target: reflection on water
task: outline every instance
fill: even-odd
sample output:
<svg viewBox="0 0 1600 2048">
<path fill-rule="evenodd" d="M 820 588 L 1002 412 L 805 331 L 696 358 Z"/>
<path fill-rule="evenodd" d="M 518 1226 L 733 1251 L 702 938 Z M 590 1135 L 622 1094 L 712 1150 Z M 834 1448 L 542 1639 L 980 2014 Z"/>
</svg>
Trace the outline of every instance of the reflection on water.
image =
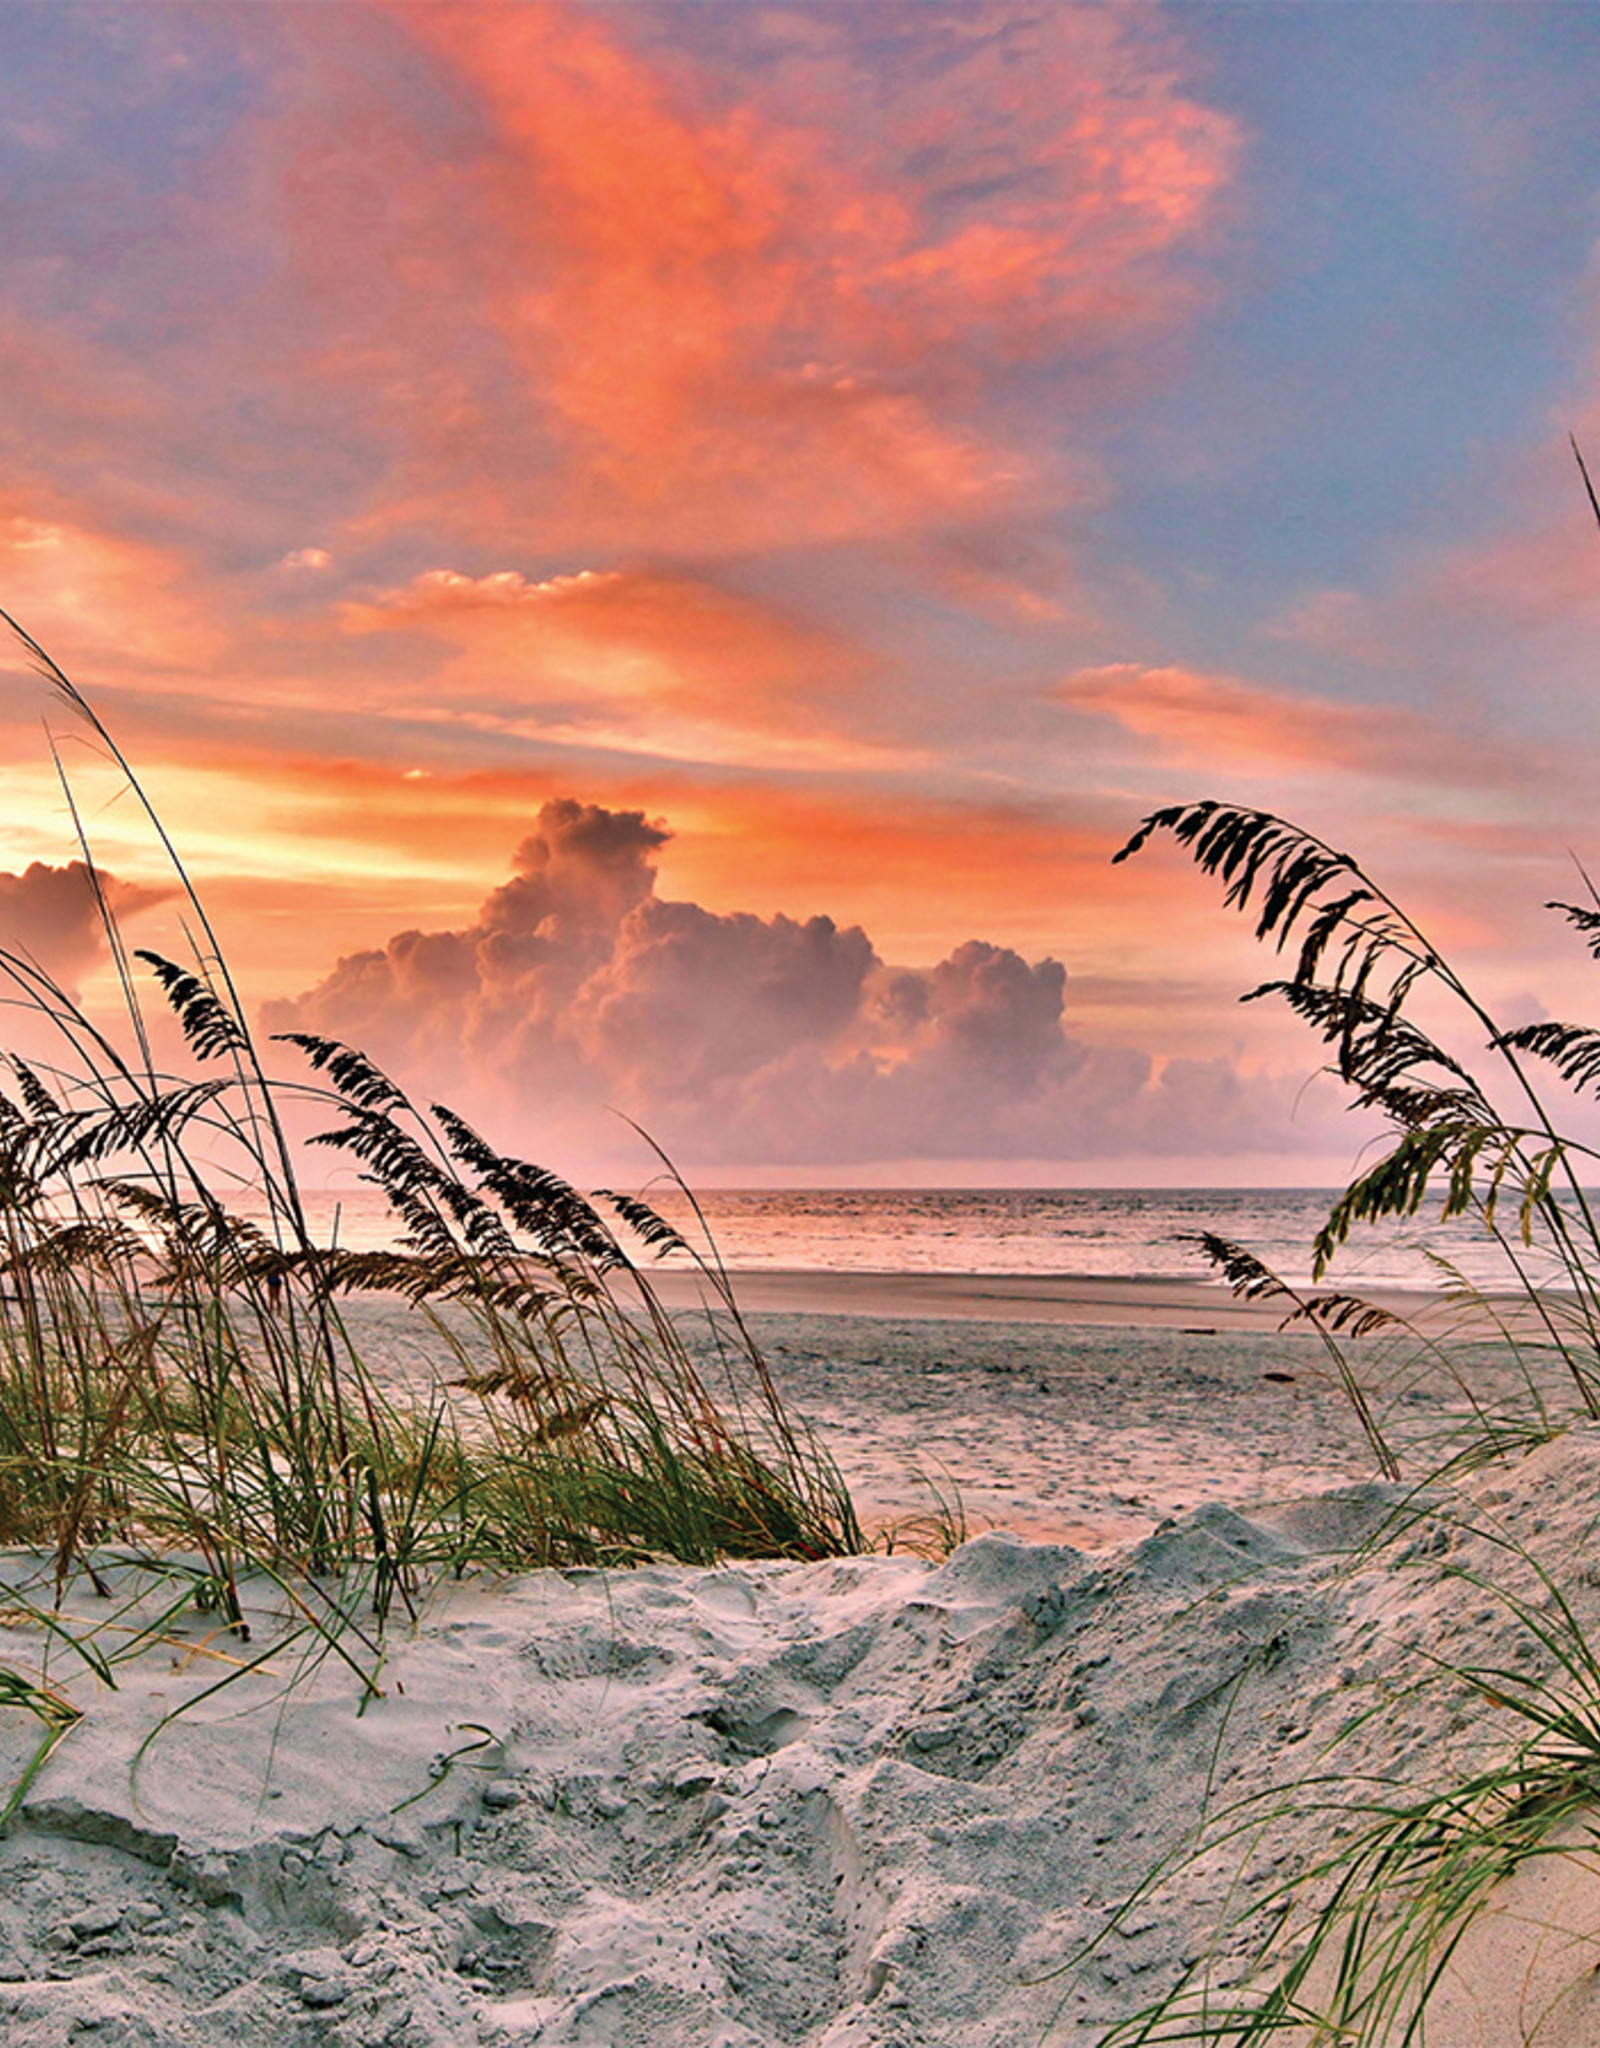
<svg viewBox="0 0 1600 2048">
<path fill-rule="evenodd" d="M 1293 1285 L 1308 1282 L 1312 1242 L 1332 1199 L 1331 1192 L 1292 1190 L 706 1190 L 699 1198 L 723 1260 L 730 1269 L 1041 1274 L 1201 1279 L 1209 1270 L 1191 1237 L 1204 1229 L 1242 1243 Z M 1447 1259 L 1475 1284 L 1501 1285 L 1507 1272 L 1502 1256 L 1476 1223 L 1440 1223 L 1436 1204 L 1412 1224 L 1356 1232 L 1329 1277 L 1333 1283 L 1359 1289 L 1438 1286 L 1442 1275 L 1429 1256 Z M 383 1198 L 370 1188 L 307 1195 L 313 1227 L 353 1248 L 372 1248 L 393 1240 Z M 670 1190 L 652 1189 L 646 1196 L 691 1238 L 695 1235 L 687 1205 Z"/>
</svg>

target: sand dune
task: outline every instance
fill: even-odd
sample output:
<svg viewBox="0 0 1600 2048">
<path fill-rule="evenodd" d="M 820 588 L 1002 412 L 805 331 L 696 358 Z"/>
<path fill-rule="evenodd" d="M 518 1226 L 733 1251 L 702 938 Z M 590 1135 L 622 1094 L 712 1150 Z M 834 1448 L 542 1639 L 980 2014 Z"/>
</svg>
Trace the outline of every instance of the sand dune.
<svg viewBox="0 0 1600 2048">
<path fill-rule="evenodd" d="M 248 1646 L 190 1610 L 116 1665 L 113 1691 L 57 1646 L 49 1673 L 86 1714 L 36 1779 L 0 1851 L 0 2031 L 8 2044 L 336 2044 L 455 2048 L 522 2041 L 560 2048 L 1009 2048 L 1088 2043 L 1217 1944 L 1220 1975 L 1239 1968 L 1246 1934 L 1217 1931 L 1229 1896 L 1257 1896 L 1327 1846 L 1327 1814 L 1291 1809 L 1266 1830 L 1177 1866 L 1076 1975 L 1053 1975 L 1148 1873 L 1223 1805 L 1313 1772 L 1395 1770 L 1416 1783 L 1507 1739 L 1458 1696 L 1413 1696 L 1419 1641 L 1463 1659 L 1525 1668 L 1532 1652 L 1509 1614 L 1459 1573 L 1502 1554 L 1471 1528 L 1508 1530 L 1567 1567 L 1600 1517 L 1600 1431 L 1586 1428 L 1455 1495 L 1448 1512 L 1362 1560 L 1352 1547 L 1416 1505 L 1362 1477 L 1359 1441 L 1346 1437 L 1343 1475 L 1331 1404 L 1319 1459 L 1297 1469 L 1279 1429 L 1267 1486 L 1244 1418 L 1263 1397 L 1258 1359 L 1208 1355 L 1211 1386 L 1180 1385 L 1166 1344 L 1122 1331 L 1076 1368 L 1085 1406 L 1122 1370 L 1176 1446 L 1209 1400 L 1215 1435 L 1234 1428 L 1235 1459 L 1207 1468 L 1219 1489 L 1130 1543 L 1114 1541 L 1115 1502 L 1104 1498 L 1096 1548 L 984 1532 L 939 1564 L 897 1554 L 826 1563 L 542 1573 L 439 1590 L 413 1625 L 392 1626 L 372 1700 L 336 1657 L 310 1668 L 283 1596 L 258 1586 Z M 1541 1890 L 1527 1879 L 1463 1953 L 1450 2046 L 1513 2044 L 1555 1998 L 1545 2048 L 1592 2041 L 1595 1880 L 1564 1861 Z M 797 1320 L 777 1361 L 804 1399 L 842 1375 L 859 1438 L 876 1403 L 880 1463 L 894 1442 L 880 1381 L 911 1385 L 950 1333 L 852 1325 L 858 1360 Z M 120 1571 L 108 1602 L 75 1583 L 68 1617 L 115 1656 L 161 1593 Z M 1041 1427 L 1032 1400 L 973 1356 L 946 1374 L 951 1416 L 984 1378 L 1003 1445 Z M 39 1725 L 15 1709 L 0 1717 L 13 1778 Z M 18 1667 L 45 1646 L 20 1625 L 9 1636 Z M 220 1691 L 227 1658 L 261 1664 Z M 1041 1500 L 1055 1452 L 1036 1442 Z M 1103 1447 L 1131 1425 L 1103 1412 Z"/>
</svg>

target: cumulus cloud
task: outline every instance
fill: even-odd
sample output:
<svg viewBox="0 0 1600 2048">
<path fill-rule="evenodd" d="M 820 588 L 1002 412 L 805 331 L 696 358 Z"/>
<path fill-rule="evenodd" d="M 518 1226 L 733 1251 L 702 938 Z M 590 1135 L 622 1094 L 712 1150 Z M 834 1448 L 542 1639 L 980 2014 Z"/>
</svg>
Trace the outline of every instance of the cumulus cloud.
<svg viewBox="0 0 1600 2048">
<path fill-rule="evenodd" d="M 60 866 L 35 862 L 19 873 L 0 870 L 0 949 L 40 968 L 69 992 L 75 992 L 79 981 L 108 953 L 101 911 L 87 866 L 79 860 Z M 116 918 L 126 918 L 163 900 L 169 892 L 131 884 L 103 872 L 97 877 L 107 906 Z"/>
<path fill-rule="evenodd" d="M 351 954 L 301 997 L 267 1006 L 269 1029 L 310 1031 L 363 1046 L 425 1098 L 440 1094 L 529 1149 L 573 1110 L 609 1104 L 636 1118 L 687 1163 L 810 1164 L 922 1158 L 1082 1158 L 1129 1152 L 1171 1155 L 1280 1150 L 1288 1140 L 1292 1084 L 1243 1077 L 1226 1061 L 1168 1060 L 1088 1043 L 1066 1023 L 1067 976 L 1060 963 L 973 939 L 930 968 L 890 967 L 858 925 L 713 911 L 656 894 L 656 858 L 669 832 L 644 814 L 564 799 L 546 804 L 515 857 L 513 873 L 464 929 L 398 932 L 385 946 Z"/>
</svg>

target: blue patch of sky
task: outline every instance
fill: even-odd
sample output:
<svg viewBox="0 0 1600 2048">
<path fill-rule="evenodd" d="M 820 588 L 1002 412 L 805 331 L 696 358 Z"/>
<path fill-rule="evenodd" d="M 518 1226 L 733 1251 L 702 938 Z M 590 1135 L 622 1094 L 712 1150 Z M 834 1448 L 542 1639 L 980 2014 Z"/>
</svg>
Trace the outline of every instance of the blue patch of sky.
<svg viewBox="0 0 1600 2048">
<path fill-rule="evenodd" d="M 56 320 L 122 350 L 155 344 L 188 316 L 197 291 L 212 292 L 219 255 L 214 238 L 202 248 L 182 226 L 188 195 L 204 192 L 205 175 L 241 116 L 260 94 L 261 55 L 201 8 L 0 7 L 0 188 L 5 194 L 11 300 L 39 320 Z M 242 247 L 226 252 L 235 272 L 247 262 Z"/>
<path fill-rule="evenodd" d="M 1600 80 L 1600 10 L 1591 6 L 1238 5 L 1171 10 L 1197 60 L 1197 92 L 1241 121 L 1247 139 L 1234 220 L 1218 263 L 1220 291 L 1173 383 L 1158 401 L 1111 421 L 1101 446 L 1119 490 L 1097 519 L 1099 545 L 1132 556 L 1171 590 L 1214 658 L 1227 659 L 1253 624 L 1308 588 L 1379 580 L 1400 539 L 1428 531 L 1461 536 L 1494 522 L 1495 506 L 1467 494 L 1488 449 L 1527 445 L 1550 432 L 1553 407 L 1581 349 L 1577 320 L 1600 220 L 1600 126 L 1592 115 Z"/>
<path fill-rule="evenodd" d="M 96 202 L 104 204 L 110 176 L 120 180 L 127 200 L 178 188 L 206 155 L 221 144 L 258 89 L 248 47 L 198 6 L 140 8 L 9 4 L 0 10 L 0 165 L 12 203 L 33 191 L 66 195 L 92 186 Z"/>
</svg>

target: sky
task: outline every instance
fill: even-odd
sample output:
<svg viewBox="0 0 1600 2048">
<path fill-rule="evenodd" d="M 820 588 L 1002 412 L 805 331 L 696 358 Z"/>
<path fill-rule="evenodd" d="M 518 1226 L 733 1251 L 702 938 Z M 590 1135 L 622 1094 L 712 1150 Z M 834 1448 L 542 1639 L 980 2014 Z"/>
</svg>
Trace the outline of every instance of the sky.
<svg viewBox="0 0 1600 2048">
<path fill-rule="evenodd" d="M 1028 4 L 1028 0 L 483 0 L 0 2 L 0 603 L 83 688 L 131 761 L 191 871 L 262 1028 L 345 1038 L 523 1151 L 579 1176 L 640 1160 L 632 1118 L 705 1182 L 1317 1183 L 1343 1177 L 1367 1135 L 1292 1018 L 1236 1000 L 1272 967 L 1175 850 L 1110 858 L 1153 806 L 1207 795 L 1275 810 L 1359 855 L 1507 1021 L 1595 1013 L 1595 966 L 1543 907 L 1600 864 L 1600 544 L 1567 439 L 1600 449 L 1600 10 L 1580 4 Z M 0 651 L 0 936 L 100 1006 L 113 988 L 51 742 L 132 944 L 181 949 L 181 913 L 158 845 L 88 737 L 11 648 Z"/>
</svg>

